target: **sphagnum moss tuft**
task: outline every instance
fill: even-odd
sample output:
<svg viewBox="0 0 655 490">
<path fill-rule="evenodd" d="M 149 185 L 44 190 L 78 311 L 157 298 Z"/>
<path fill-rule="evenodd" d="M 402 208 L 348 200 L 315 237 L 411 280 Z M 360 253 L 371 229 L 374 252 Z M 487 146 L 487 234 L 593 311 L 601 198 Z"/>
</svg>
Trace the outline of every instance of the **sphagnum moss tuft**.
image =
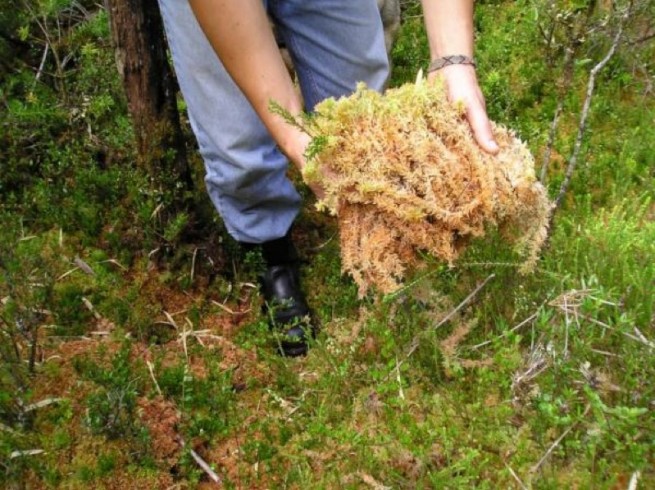
<svg viewBox="0 0 655 490">
<path fill-rule="evenodd" d="M 419 80 L 416 84 L 407 84 L 382 95 L 360 84 L 353 95 L 346 98 L 325 100 L 316 107 L 316 115 L 309 120 L 311 133 L 321 140 L 304 175 L 306 182 L 321 184 L 326 196 L 317 204 L 337 215 L 339 219 L 343 269 L 352 275 L 362 296 L 373 285 L 386 294 L 399 287 L 408 270 L 420 267 L 419 251 L 425 251 L 452 265 L 471 238 L 484 236 L 489 227 L 496 227 L 525 259 L 522 269 L 527 272 L 534 266 L 547 235 L 548 216 L 552 207 L 544 188 L 536 179 L 533 158 L 526 146 L 508 129 L 494 123 L 494 133 L 501 151 L 495 156 L 485 153 L 477 146 L 460 107 L 448 102 L 443 84 Z M 330 177 L 323 179 L 316 168 L 326 168 Z"/>
</svg>

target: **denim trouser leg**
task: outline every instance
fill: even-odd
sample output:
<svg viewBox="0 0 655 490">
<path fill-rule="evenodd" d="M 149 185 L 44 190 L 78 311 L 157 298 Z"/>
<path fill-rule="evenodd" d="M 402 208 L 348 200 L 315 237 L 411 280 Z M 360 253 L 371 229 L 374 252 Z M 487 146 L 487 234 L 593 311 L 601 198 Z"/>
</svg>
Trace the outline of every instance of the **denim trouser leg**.
<svg viewBox="0 0 655 490">
<path fill-rule="evenodd" d="M 358 82 L 363 81 L 370 87 L 377 90 L 383 90 L 388 74 L 389 68 L 381 20 L 376 0 L 268 0 L 268 8 L 291 54 L 298 76 L 306 107 L 309 111 L 319 102 L 329 97 L 338 97 L 352 94 Z"/>
<path fill-rule="evenodd" d="M 299 210 L 300 196 L 286 176 L 287 162 L 254 110 L 227 73 L 199 26 L 187 0 L 159 0 L 177 76 L 188 110 L 189 118 L 205 163 L 207 189 L 230 234 L 240 242 L 259 243 L 285 236 Z M 358 80 L 381 91 L 387 76 L 388 66 L 381 23 L 375 0 L 268 0 L 268 10 L 278 24 L 296 65 L 302 91 L 308 109 L 326 97 L 345 95 L 353 91 Z"/>
</svg>

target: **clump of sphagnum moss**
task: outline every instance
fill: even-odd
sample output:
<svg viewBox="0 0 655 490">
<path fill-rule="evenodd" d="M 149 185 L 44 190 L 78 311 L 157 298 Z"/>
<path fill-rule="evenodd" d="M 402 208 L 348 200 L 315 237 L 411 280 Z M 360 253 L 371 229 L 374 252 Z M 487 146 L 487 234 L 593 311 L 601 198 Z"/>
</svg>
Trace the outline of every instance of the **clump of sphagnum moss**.
<svg viewBox="0 0 655 490">
<path fill-rule="evenodd" d="M 537 261 L 539 251 L 545 240 L 551 204 L 544 188 L 535 177 L 534 160 L 526 146 L 507 128 L 493 123 L 493 130 L 500 149 L 497 155 L 487 154 L 476 144 L 461 106 L 448 101 L 443 83 L 420 80 L 388 91 L 383 95 L 360 84 L 353 95 L 337 100 L 330 98 L 316 105 L 315 114 L 303 121 L 303 128 L 315 138 L 308 154 L 309 162 L 303 171 L 304 181 L 322 186 L 326 193 L 317 205 L 338 215 L 343 269 L 352 275 L 362 296 L 374 285 L 385 294 L 399 287 L 407 272 L 422 265 L 418 251 L 424 251 L 452 265 L 472 238 L 481 237 L 495 226 L 523 257 L 522 271 L 530 271 Z"/>
</svg>

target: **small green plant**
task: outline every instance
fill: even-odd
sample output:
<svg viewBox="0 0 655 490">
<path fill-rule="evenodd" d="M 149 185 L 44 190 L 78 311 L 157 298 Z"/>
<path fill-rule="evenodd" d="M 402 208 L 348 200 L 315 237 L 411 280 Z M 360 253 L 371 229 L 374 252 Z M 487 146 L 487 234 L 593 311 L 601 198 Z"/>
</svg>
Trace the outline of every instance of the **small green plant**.
<svg viewBox="0 0 655 490">
<path fill-rule="evenodd" d="M 16 220 L 8 219 L 4 222 L 7 226 L 0 231 L 0 296 L 3 300 L 0 304 L 0 334 L 2 338 L 0 345 L 0 423 L 6 424 L 10 427 L 28 427 L 33 417 L 24 409 L 28 404 L 32 377 L 35 373 L 43 322 L 49 317 L 54 293 L 56 274 L 60 266 L 58 262 L 58 247 L 52 236 L 36 237 L 21 237 L 20 232 L 16 227 Z"/>
<path fill-rule="evenodd" d="M 73 364 L 80 375 L 98 385 L 97 389 L 87 397 L 86 402 L 87 410 L 85 420 L 90 430 L 94 433 L 101 434 L 111 439 L 122 437 L 136 441 L 143 440 L 145 433 L 136 416 L 137 398 L 143 390 L 143 378 L 139 371 L 144 369 L 142 365 L 138 370 L 130 358 L 131 349 L 129 343 L 124 343 L 118 352 L 114 354 L 109 366 L 104 367 L 102 362 L 89 357 L 76 358 Z M 107 358 L 109 353 L 100 351 L 100 360 Z"/>
</svg>

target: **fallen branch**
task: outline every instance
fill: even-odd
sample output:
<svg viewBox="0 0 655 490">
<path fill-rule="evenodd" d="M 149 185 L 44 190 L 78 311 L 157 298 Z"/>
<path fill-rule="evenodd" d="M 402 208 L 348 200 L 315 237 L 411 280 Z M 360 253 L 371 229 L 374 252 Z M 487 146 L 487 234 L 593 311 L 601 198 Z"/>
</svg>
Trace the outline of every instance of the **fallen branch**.
<svg viewBox="0 0 655 490">
<path fill-rule="evenodd" d="M 32 86 L 33 90 L 36 85 L 36 84 L 40 79 L 42 75 L 47 57 L 50 49 L 50 44 L 46 42 L 45 47 L 40 64 L 37 71 L 37 72 Z"/>
<path fill-rule="evenodd" d="M 507 331 L 502 333 L 500 336 L 496 337 L 496 339 L 488 340 L 474 346 L 470 347 L 470 350 L 476 350 L 506 336 L 516 331 L 537 318 L 539 311 L 537 311 L 524 320 L 514 327 Z"/>
<path fill-rule="evenodd" d="M 222 482 L 221 478 L 199 454 L 193 449 L 189 447 L 189 453 L 198 465 L 209 477 L 209 478 L 220 486 Z M 154 384 L 159 395 L 163 397 L 161 389 L 155 377 L 153 365 L 150 361 L 146 361 L 147 366 Z M 178 434 L 175 438 L 178 443 L 183 449 L 186 445 L 184 438 Z"/>
<path fill-rule="evenodd" d="M 641 476 L 641 475 L 640 471 L 635 471 L 632 475 L 629 483 L 628 490 L 636 490 L 638 482 Z"/>
<path fill-rule="evenodd" d="M 49 406 L 53 404 L 57 404 L 65 400 L 64 398 L 48 398 L 32 404 L 28 405 L 23 408 L 23 412 L 27 413 L 28 412 L 32 411 Z"/>
<path fill-rule="evenodd" d="M 197 254 L 199 250 L 197 246 L 194 250 L 192 257 L 191 271 L 190 274 L 190 283 L 192 284 L 194 279 L 195 273 L 195 269 Z"/>
<path fill-rule="evenodd" d="M 542 457 L 536 465 L 531 468 L 531 473 L 536 473 L 553 451 L 561 442 L 578 424 L 577 422 L 571 426 L 563 432 L 560 436 L 550 447 Z"/>
<path fill-rule="evenodd" d="M 595 87 L 596 78 L 598 74 L 607 64 L 614 55 L 621 41 L 625 22 L 628 18 L 631 12 L 631 5 L 623 16 L 618 29 L 611 46 L 604 58 L 592 68 L 587 86 L 586 95 L 579 123 L 575 144 L 566 171 L 564 180 L 561 185 L 559 192 L 554 202 L 554 208 L 550 217 L 551 225 L 553 220 L 555 212 L 559 207 L 569 187 L 573 174 L 576 169 L 583 138 L 586 132 L 587 122 Z"/>
<path fill-rule="evenodd" d="M 192 457 L 201 468 L 208 475 L 211 480 L 220 485 L 221 483 L 221 479 L 211 468 L 198 454 L 194 449 L 190 449 L 190 453 Z"/>
<path fill-rule="evenodd" d="M 506 463 L 504 464 L 512 476 L 521 488 L 523 490 L 528 490 L 528 488 L 521 480 L 512 468 Z"/>
<path fill-rule="evenodd" d="M 442 319 L 438 323 L 434 328 L 434 331 L 448 322 L 462 309 L 471 302 L 474 297 L 484 288 L 489 281 L 495 277 L 495 274 L 491 274 L 481 283 L 459 304 L 453 309 Z M 421 336 L 425 333 L 423 332 L 415 336 L 411 343 L 410 347 L 402 361 L 399 362 L 394 370 L 399 369 L 402 364 L 416 351 L 420 344 Z"/>
<path fill-rule="evenodd" d="M 189 452 L 194 460 L 203 471 L 207 474 L 210 479 L 220 486 L 223 483 L 220 477 L 210 466 L 196 451 L 189 447 Z M 178 441 L 182 447 L 186 446 L 184 439 L 178 435 Z"/>
<path fill-rule="evenodd" d="M 19 450 L 13 451 L 10 455 L 10 459 L 14 459 L 20 457 L 37 455 L 45 453 L 46 452 L 42 449 L 34 449 L 30 450 Z"/>
<path fill-rule="evenodd" d="M 562 441 L 580 422 L 580 420 L 578 420 L 562 433 L 558 438 L 550 447 L 542 457 L 537 464 L 532 467 L 530 471 L 532 474 L 536 473 L 552 453 L 554 450 Z M 584 412 L 582 417 L 586 416 L 591 406 L 587 405 Z"/>
</svg>

